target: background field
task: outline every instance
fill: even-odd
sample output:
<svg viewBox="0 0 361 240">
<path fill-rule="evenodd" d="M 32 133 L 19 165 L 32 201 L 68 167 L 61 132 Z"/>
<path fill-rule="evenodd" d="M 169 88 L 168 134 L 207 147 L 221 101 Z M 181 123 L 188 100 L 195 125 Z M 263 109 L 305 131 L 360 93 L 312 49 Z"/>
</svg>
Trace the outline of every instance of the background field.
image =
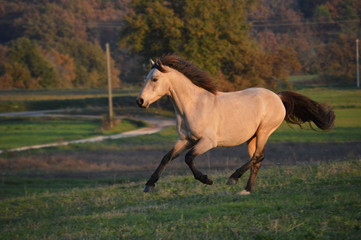
<svg viewBox="0 0 361 240">
<path fill-rule="evenodd" d="M 297 91 L 300 93 L 310 97 L 319 102 L 327 103 L 334 108 L 336 115 L 336 128 L 329 132 L 320 134 L 312 130 L 306 126 L 302 130 L 297 126 L 290 127 L 285 123 L 272 135 L 270 141 L 277 142 L 328 142 L 361 141 L 361 94 L 359 90 L 343 89 L 309 88 Z M 32 135 L 32 140 L 36 143 L 47 143 L 55 141 L 72 139 L 103 134 L 100 130 L 101 126 L 100 120 L 84 119 L 64 119 L 54 118 L 45 120 L 50 124 L 44 126 L 44 120 L 14 118 L 10 119 L 2 118 L 0 129 L 4 134 L 0 141 L 0 149 L 23 146 L 29 144 L 29 141 L 20 142 L 13 139 L 27 139 L 26 134 Z M 107 99 L 104 92 L 100 91 L 87 92 L 81 91 L 56 91 L 52 93 L 51 91 L 35 91 L 24 94 L 20 91 L 11 91 L 6 94 L 7 98 L 2 97 L 0 103 L 0 108 L 2 112 L 17 110 L 26 111 L 64 109 L 64 113 L 76 115 L 80 114 L 100 116 L 106 114 Z M 174 117 L 169 101 L 164 100 L 147 111 L 142 111 L 136 108 L 134 99 L 136 95 L 135 90 L 117 91 L 114 101 L 115 109 L 117 115 L 157 116 L 170 117 Z M 176 139 L 176 133 L 174 129 L 167 134 Z M 54 134 L 45 130 L 49 128 L 54 127 Z M 34 135 L 39 131 L 43 130 L 47 133 L 39 132 L 38 138 Z M 124 130 L 134 128 L 129 126 L 123 126 Z M 16 136 L 20 131 L 25 135 Z M 68 129 L 64 129 L 64 125 L 69 125 Z M 129 122 L 124 122 L 124 124 L 129 124 Z M 59 136 L 59 131 L 63 132 Z"/>
<path fill-rule="evenodd" d="M 113 129 L 109 130 L 102 129 L 102 119 L 89 119 L 70 117 L 71 118 L 59 117 L 9 117 L 1 119 L 0 132 L 2 132 L 2 136 L 0 140 L 0 145 L 3 150 L 26 146 L 49 143 L 88 138 L 96 136 L 107 135 L 129 131 L 146 126 L 144 122 L 128 119 L 122 119 Z"/>
<path fill-rule="evenodd" d="M 263 167 L 259 175 L 253 196 L 238 196 L 248 177 L 243 177 L 237 186 L 230 187 L 225 185 L 227 176 L 248 158 L 244 146 L 234 148 L 213 150 L 198 159 L 196 164 L 216 181 L 213 186 L 205 186 L 194 180 L 181 157 L 173 162 L 159 182 L 155 193 L 147 195 L 142 193 L 144 183 L 177 137 L 175 128 L 171 127 L 152 135 L 93 143 L 80 144 L 14 153 L 0 154 L 0 213 L 1 239 L 120 239 L 200 239 L 359 239 L 361 235 L 361 161 L 361 94 L 359 90 L 346 89 L 302 88 L 299 92 L 321 102 L 329 103 L 336 112 L 336 129 L 323 133 L 311 131 L 307 126 L 302 130 L 295 126 L 291 129 L 286 123 L 271 137 Z M 127 119 L 112 132 L 101 131 L 101 119 L 81 118 L 77 115 L 95 115 L 99 117 L 106 113 L 106 97 L 81 92 L 41 91 L 25 94 L 15 91 L 0 100 L 2 112 L 21 106 L 18 110 L 25 111 L 66 108 L 64 113 L 73 117 L 0 117 L 0 149 L 27 145 L 33 142 L 47 143 L 62 140 L 109 134 L 143 126 Z M 146 111 L 139 111 L 135 106 L 134 100 L 135 92 L 118 92 L 115 103 L 117 115 L 173 117 L 172 109 L 166 100 Z"/>
</svg>

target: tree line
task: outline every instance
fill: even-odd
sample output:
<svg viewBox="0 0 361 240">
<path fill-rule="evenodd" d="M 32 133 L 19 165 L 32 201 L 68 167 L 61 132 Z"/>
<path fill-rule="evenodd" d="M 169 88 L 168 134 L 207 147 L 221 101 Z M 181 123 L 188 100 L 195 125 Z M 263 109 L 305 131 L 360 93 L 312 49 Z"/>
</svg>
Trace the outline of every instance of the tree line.
<svg viewBox="0 0 361 240">
<path fill-rule="evenodd" d="M 107 82 L 106 63 L 104 48 L 105 43 L 101 41 L 102 32 L 91 28 L 92 22 L 104 22 L 118 20 L 126 7 L 126 1 L 74 0 L 63 0 L 59 1 L 45 0 L 30 1 L 20 0 L 12 0 L 10 1 L 0 1 L 0 89 L 7 89 L 18 88 L 25 89 L 48 88 L 94 88 L 105 87 Z M 119 68 L 114 67 L 114 59 L 112 63 L 113 67 L 112 77 L 114 86 L 120 86 Z M 108 41 L 114 41 L 114 36 L 108 34 L 113 37 Z"/>
<path fill-rule="evenodd" d="M 215 1 L 187 0 L 172 1 L 162 0 L 63 0 L 59 1 L 47 0 L 30 1 L 20 0 L 2 0 L 0 6 L 0 89 L 23 88 L 27 89 L 42 88 L 97 88 L 106 86 L 106 67 L 104 47 L 105 42 L 111 42 L 113 62 L 113 77 L 114 85 L 127 84 L 138 84 L 144 76 L 146 69 L 145 65 L 149 59 L 167 54 L 177 54 L 193 62 L 216 77 L 221 88 L 228 90 L 257 86 L 263 86 L 276 89 L 282 86 L 289 86 L 289 75 L 316 74 L 326 82 L 347 83 L 353 81 L 355 76 L 355 41 L 360 35 L 361 2 L 356 0 L 219 0 Z"/>
</svg>

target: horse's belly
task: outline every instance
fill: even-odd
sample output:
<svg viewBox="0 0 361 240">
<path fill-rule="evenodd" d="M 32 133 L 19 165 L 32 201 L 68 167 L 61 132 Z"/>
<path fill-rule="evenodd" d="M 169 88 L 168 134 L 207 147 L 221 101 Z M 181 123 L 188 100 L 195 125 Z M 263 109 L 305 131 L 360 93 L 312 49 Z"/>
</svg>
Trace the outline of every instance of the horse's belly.
<svg viewBox="0 0 361 240">
<path fill-rule="evenodd" d="M 221 130 L 220 135 L 219 133 L 217 140 L 218 146 L 223 147 L 229 147 L 239 145 L 247 141 L 255 135 L 257 128 L 256 126 L 250 126 L 247 128 L 236 127 L 234 128 Z"/>
<path fill-rule="evenodd" d="M 262 89 L 249 89 L 238 92 L 219 95 L 218 106 L 220 118 L 218 123 L 217 140 L 219 146 L 233 146 L 241 144 L 247 141 L 253 137 L 261 126 L 261 122 L 267 121 L 271 123 L 266 126 L 265 124 L 262 125 L 268 129 L 272 129 L 274 124 L 275 114 L 277 115 L 280 110 L 277 107 L 280 101 L 280 108 L 283 108 L 282 104 L 278 96 L 268 90 Z M 283 119 L 279 121 L 278 120 L 276 125 L 280 123 Z"/>
</svg>

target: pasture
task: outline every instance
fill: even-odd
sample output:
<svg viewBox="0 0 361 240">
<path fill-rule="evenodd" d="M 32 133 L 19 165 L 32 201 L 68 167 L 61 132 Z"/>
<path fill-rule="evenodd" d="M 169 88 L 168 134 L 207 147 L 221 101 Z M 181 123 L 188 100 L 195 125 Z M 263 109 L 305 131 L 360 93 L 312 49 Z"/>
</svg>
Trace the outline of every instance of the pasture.
<svg viewBox="0 0 361 240">
<path fill-rule="evenodd" d="M 0 132 L 2 132 L 2 136 L 0 140 L 0 145 L 2 149 L 8 149 L 26 146 L 49 143 L 88 138 L 96 136 L 108 135 L 133 130 L 147 125 L 145 123 L 129 119 L 124 119 L 111 130 L 105 130 L 101 128 L 102 121 L 98 119 L 86 119 L 54 117 L 31 117 L 10 117 L 2 119 L 0 127 Z"/>
<path fill-rule="evenodd" d="M 247 175 L 235 186 L 227 186 L 225 182 L 234 169 L 247 160 L 245 147 L 215 150 L 196 160 L 196 164 L 214 179 L 215 185 L 206 186 L 194 180 L 184 163 L 182 156 L 171 164 L 157 185 L 156 192 L 149 194 L 142 194 L 144 183 L 177 137 L 173 126 L 153 135 L 35 150 L 0 155 L 0 239 L 221 239 L 359 239 L 361 235 L 361 128 L 361 94 L 359 90 L 342 89 L 309 88 L 297 91 L 320 102 L 326 102 L 333 106 L 336 113 L 336 129 L 326 133 L 313 132 L 308 128 L 301 130 L 295 125 L 293 130 L 285 124 L 271 137 L 264 163 L 257 180 L 254 193 L 249 196 L 236 195 L 246 184 Z M 5 116 L 0 118 L 1 137 L 0 149 L 26 145 L 36 140 L 47 143 L 68 138 L 75 138 L 114 133 L 100 131 L 101 120 L 77 118 L 78 114 L 101 115 L 105 113 L 106 96 L 74 92 L 70 93 L 45 91 L 27 95 L 16 91 L 0 100 L 0 109 L 4 112 L 17 106 L 23 111 L 66 108 L 66 114 L 74 114 L 73 118 L 19 118 L 16 122 Z M 166 102 L 145 111 L 140 111 L 134 106 L 135 91 L 116 93 L 115 109 L 118 115 L 173 116 Z M 115 132 L 139 127 L 138 123 L 124 121 Z"/>
<path fill-rule="evenodd" d="M 256 192 L 249 196 L 238 196 L 240 185 L 231 187 L 225 185 L 226 180 L 225 173 L 214 175 L 215 185 L 211 186 L 202 185 L 189 176 L 169 176 L 158 183 L 159 190 L 151 194 L 142 194 L 143 181 L 93 185 L 40 193 L 25 194 L 21 197 L 3 199 L 0 204 L 1 238 L 6 239 L 359 239 L 361 235 L 360 221 L 361 217 L 360 207 L 361 189 L 361 161 L 357 160 L 324 164 L 312 164 L 303 166 L 270 168 L 262 171 L 258 180 Z"/>
</svg>

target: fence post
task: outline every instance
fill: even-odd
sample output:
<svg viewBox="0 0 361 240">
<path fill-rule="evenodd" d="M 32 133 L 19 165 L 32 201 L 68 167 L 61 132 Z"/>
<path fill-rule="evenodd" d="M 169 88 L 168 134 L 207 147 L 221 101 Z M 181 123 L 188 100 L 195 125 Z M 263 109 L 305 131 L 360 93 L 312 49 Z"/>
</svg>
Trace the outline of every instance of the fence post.
<svg viewBox="0 0 361 240">
<path fill-rule="evenodd" d="M 108 96 L 109 112 L 109 116 L 108 114 L 109 120 L 109 127 L 112 128 L 114 124 L 113 121 L 114 116 L 113 109 L 112 94 L 112 90 L 111 73 L 111 69 L 110 56 L 110 52 L 109 43 L 106 43 L 106 52 L 107 66 L 107 70 L 108 88 Z"/>
<path fill-rule="evenodd" d="M 360 79 L 359 64 L 359 39 L 356 39 L 356 74 L 357 88 L 360 88 Z"/>
</svg>

